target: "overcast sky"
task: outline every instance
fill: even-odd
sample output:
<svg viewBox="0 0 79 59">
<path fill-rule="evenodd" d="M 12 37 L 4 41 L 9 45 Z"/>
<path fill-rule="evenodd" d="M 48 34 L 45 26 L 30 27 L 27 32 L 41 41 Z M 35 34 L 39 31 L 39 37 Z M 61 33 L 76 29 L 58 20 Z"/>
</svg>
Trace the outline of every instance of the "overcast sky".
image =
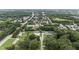
<svg viewBox="0 0 79 59">
<path fill-rule="evenodd" d="M 79 9 L 79 1 L 77 0 L 0 0 L 0 9 Z"/>
</svg>

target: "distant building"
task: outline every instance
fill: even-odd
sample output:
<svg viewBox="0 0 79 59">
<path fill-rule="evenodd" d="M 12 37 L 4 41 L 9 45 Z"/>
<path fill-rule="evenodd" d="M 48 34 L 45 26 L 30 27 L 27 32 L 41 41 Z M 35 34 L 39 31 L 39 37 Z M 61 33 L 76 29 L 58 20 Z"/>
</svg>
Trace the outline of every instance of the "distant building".
<svg viewBox="0 0 79 59">
<path fill-rule="evenodd" d="M 61 29 L 67 29 L 64 25 L 60 24 L 58 28 Z"/>
<path fill-rule="evenodd" d="M 68 29 L 75 30 L 79 30 L 79 26 L 77 24 L 67 25 L 60 24 L 58 28 L 61 29 Z"/>
</svg>

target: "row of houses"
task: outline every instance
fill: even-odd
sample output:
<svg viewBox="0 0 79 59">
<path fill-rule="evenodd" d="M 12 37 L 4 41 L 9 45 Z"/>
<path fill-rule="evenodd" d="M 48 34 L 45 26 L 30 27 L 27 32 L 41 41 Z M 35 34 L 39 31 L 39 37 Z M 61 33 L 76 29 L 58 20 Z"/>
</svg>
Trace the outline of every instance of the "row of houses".
<svg viewBox="0 0 79 59">
<path fill-rule="evenodd" d="M 67 25 L 60 24 L 58 28 L 61 29 L 68 29 L 75 30 L 79 30 L 79 26 L 77 24 Z"/>
</svg>

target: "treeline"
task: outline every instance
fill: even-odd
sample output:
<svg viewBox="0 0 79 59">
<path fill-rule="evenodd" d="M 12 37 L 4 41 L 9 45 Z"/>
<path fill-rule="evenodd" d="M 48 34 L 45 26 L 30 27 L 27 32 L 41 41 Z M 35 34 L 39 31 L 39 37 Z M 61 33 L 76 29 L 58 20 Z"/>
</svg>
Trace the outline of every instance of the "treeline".
<svg viewBox="0 0 79 59">
<path fill-rule="evenodd" d="M 12 23 L 10 22 L 9 24 L 9 20 L 8 22 L 5 22 L 4 25 L 0 25 L 1 32 L 0 33 L 0 40 L 1 40 L 6 37 L 6 36 L 11 34 L 12 33 L 16 30 L 16 28 L 20 26 L 20 23 L 16 22 L 17 23 Z"/>
<path fill-rule="evenodd" d="M 52 35 L 54 34 L 47 36 L 46 37 L 44 41 L 45 48 L 43 49 L 50 50 L 79 50 L 79 35 L 78 37 L 79 33 L 78 31 L 68 30 L 55 30 L 55 33 L 57 34 Z"/>
<path fill-rule="evenodd" d="M 73 17 L 70 16 L 75 16 L 77 15 L 67 14 L 49 14 L 49 17 L 52 18 L 57 17 L 62 19 L 73 20 L 79 20 L 79 19 L 77 19 Z"/>
<path fill-rule="evenodd" d="M 24 12 L 18 11 L 14 11 L 12 12 L 7 12 L 0 15 L 3 17 L 19 17 L 26 16 L 30 16 L 31 14 L 31 12 Z"/>
<path fill-rule="evenodd" d="M 40 48 L 40 40 L 39 36 L 28 32 L 27 32 L 21 36 L 19 42 L 15 45 L 10 46 L 12 47 L 8 47 L 5 49 L 12 50 L 39 50 Z"/>
</svg>

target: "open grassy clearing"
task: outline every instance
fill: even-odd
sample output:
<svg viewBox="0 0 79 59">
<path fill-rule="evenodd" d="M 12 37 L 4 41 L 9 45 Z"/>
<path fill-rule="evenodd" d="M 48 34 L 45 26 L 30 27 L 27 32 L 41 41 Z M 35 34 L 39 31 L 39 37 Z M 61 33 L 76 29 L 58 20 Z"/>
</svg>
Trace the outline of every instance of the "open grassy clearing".
<svg viewBox="0 0 79 59">
<path fill-rule="evenodd" d="M 57 18 L 53 19 L 59 21 L 73 21 L 71 20 L 63 19 Z"/>
<path fill-rule="evenodd" d="M 15 39 L 13 38 L 9 38 L 0 48 L 0 50 L 5 50 L 7 48 L 5 47 L 10 47 Z"/>
</svg>

